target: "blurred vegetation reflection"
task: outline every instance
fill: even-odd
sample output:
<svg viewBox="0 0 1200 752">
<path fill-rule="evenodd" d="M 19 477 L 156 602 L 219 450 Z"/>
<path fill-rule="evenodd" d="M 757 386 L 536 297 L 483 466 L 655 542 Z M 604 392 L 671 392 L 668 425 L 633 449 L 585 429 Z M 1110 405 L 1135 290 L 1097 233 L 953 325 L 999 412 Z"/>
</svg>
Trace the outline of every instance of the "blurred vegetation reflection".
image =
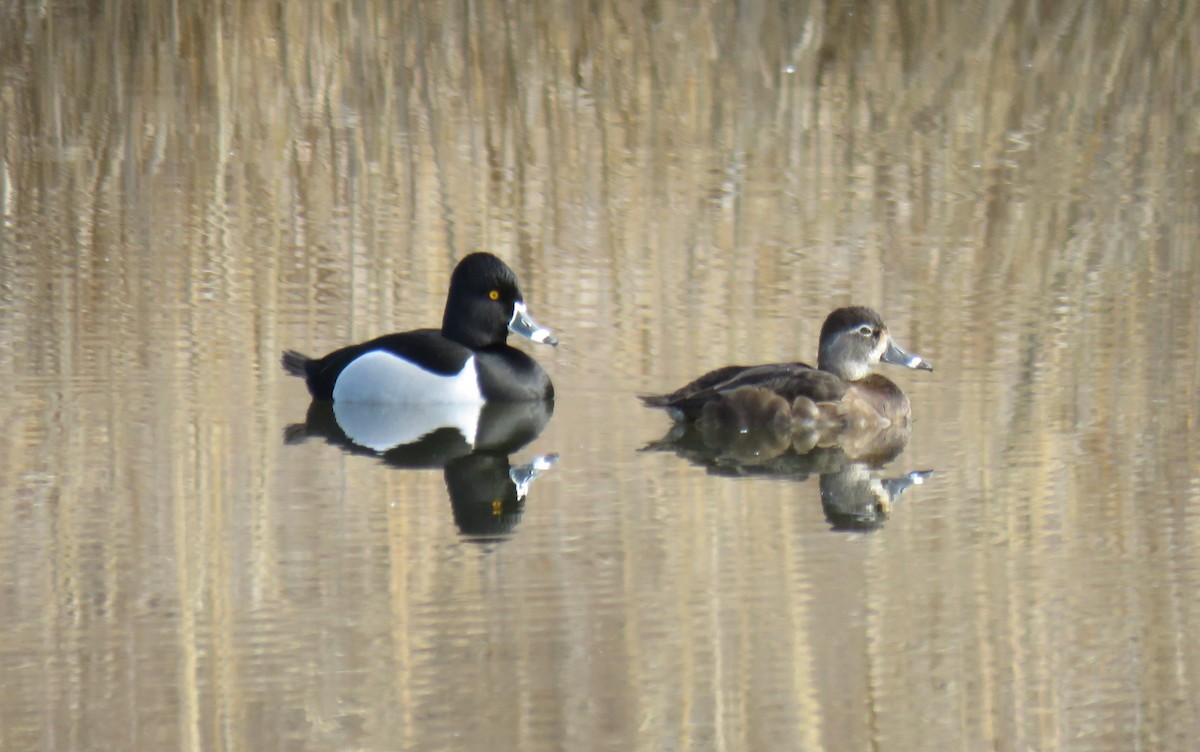
<svg viewBox="0 0 1200 752">
<path fill-rule="evenodd" d="M 1200 589 L 1200 456 L 1195 439 L 1200 381 L 1200 4 L 1190 2 L 790 3 L 253 2 L 53 2 L 0 4 L 0 375 L 8 389 L 0 438 L 0 745 L 6 748 L 815 749 L 1190 750 L 1199 734 L 1196 592 Z M 564 344 L 544 362 L 559 392 L 555 418 L 510 462 L 507 452 L 454 475 L 402 471 L 312 442 L 286 447 L 279 438 L 307 404 L 278 368 L 278 352 L 301 341 L 316 351 L 436 321 L 453 263 L 475 249 L 504 257 Z M 903 382 L 918 418 L 899 461 L 804 483 L 715 476 L 666 454 L 636 452 L 666 428 L 633 397 L 724 364 L 805 358 L 825 312 L 850 302 L 879 307 L 900 340 L 938 364 L 938 374 Z M 508 520 L 520 530 L 504 543 L 463 544 L 451 484 L 477 470 L 524 499 L 515 469 L 553 451 L 562 457 Z M 828 534 L 842 511 L 858 522 L 891 516 L 872 536 Z M 883 507 L 915 468 L 937 469 L 930 483 Z"/>
</svg>

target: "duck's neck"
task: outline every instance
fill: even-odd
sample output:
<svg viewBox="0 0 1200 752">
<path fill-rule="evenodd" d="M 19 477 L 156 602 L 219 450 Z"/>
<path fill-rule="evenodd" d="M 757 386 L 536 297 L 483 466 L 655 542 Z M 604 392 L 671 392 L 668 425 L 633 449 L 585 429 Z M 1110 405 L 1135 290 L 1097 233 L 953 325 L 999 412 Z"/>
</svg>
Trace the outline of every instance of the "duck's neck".
<svg viewBox="0 0 1200 752">
<path fill-rule="evenodd" d="M 857 381 L 867 376 L 869 372 L 869 366 L 864 363 L 853 363 L 836 357 L 825 348 L 820 348 L 818 358 L 818 369 L 832 374 L 846 381 Z"/>
<path fill-rule="evenodd" d="M 472 303 L 462 304 L 450 299 L 447 304 L 441 327 L 442 335 L 471 349 L 479 349 L 492 345 L 504 343 L 507 335 L 507 327 L 502 323 L 491 326 L 492 331 L 487 331 L 487 327 L 480 326 L 478 322 L 486 318 L 474 314 L 476 306 Z M 459 315 L 451 315 L 454 311 Z"/>
</svg>

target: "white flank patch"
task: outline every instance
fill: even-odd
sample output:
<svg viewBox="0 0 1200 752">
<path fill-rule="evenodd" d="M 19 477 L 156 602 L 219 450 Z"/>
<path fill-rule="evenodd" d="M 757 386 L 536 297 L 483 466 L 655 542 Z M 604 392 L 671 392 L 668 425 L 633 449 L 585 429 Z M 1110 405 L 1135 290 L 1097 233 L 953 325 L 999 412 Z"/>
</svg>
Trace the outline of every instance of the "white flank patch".
<svg viewBox="0 0 1200 752">
<path fill-rule="evenodd" d="M 388 352 L 377 350 L 365 354 L 354 360 L 339 374 L 333 390 L 333 403 L 351 402 L 382 404 L 427 405 L 433 403 L 464 404 L 482 404 L 484 400 L 479 388 L 475 357 L 468 359 L 459 373 L 449 376 L 439 375 L 425 370 Z"/>
<path fill-rule="evenodd" d="M 415 403 L 384 405 L 377 403 L 334 400 L 333 411 L 339 427 L 354 443 L 380 453 L 401 445 L 412 443 L 439 428 L 448 427 L 457 429 L 469 445 L 474 446 L 482 403 L 457 402 Z"/>
</svg>

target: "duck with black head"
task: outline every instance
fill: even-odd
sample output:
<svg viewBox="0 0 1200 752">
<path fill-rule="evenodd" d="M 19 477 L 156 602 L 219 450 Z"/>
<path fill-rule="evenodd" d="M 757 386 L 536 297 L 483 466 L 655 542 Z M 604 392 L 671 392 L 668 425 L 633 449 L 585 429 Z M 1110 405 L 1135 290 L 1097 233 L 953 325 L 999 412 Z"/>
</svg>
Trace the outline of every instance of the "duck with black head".
<svg viewBox="0 0 1200 752">
<path fill-rule="evenodd" d="M 758 429 L 766 419 L 776 431 L 783 424 L 793 432 L 796 451 L 869 439 L 873 442 L 901 432 L 906 440 L 912 405 L 900 387 L 882 375 L 871 373 L 871 366 L 880 362 L 932 372 L 932 366 L 920 356 L 907 352 L 895 342 L 878 312 L 861 305 L 835 309 L 827 316 L 820 332 L 817 369 L 800 362 L 748 366 L 732 365 L 711 371 L 670 393 L 640 397 L 647 406 L 666 409 L 677 421 L 725 422 L 742 431 Z"/>
<path fill-rule="evenodd" d="M 287 372 L 305 379 L 313 399 L 376 404 L 393 404 L 513 402 L 553 399 L 554 391 L 548 375 L 532 357 L 506 343 L 510 332 L 537 343 L 557 345 L 555 337 L 530 317 L 513 270 L 491 253 L 473 253 L 463 258 L 452 273 L 440 330 L 429 328 L 389 334 L 315 358 L 290 350 L 283 353 L 282 364 Z"/>
</svg>

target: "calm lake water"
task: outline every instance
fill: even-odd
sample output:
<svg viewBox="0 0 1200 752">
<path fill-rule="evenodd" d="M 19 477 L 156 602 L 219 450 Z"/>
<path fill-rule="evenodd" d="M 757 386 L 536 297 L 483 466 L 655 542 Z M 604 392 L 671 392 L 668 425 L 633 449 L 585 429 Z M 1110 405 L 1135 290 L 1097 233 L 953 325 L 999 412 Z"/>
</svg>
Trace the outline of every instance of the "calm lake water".
<svg viewBox="0 0 1200 752">
<path fill-rule="evenodd" d="M 7 3 L 0 12 L 0 419 L 0 748 L 7 750 L 1196 750 L 1200 726 L 1200 6 L 1194 3 L 439 3 Z M 557 349 L 525 345 L 553 377 L 560 398 L 548 412 L 488 417 L 495 444 L 438 461 L 392 449 L 318 404 L 278 366 L 284 347 L 317 354 L 377 334 L 439 323 L 450 269 L 471 250 L 492 250 L 516 269 L 532 312 L 562 340 Z M 915 426 L 903 453 L 879 467 L 828 457 L 814 464 L 774 450 L 713 452 L 702 440 L 664 446 L 671 421 L 637 402 L 719 365 L 813 358 L 823 315 L 851 301 L 880 309 L 900 343 L 935 363 L 934 373 L 887 369 L 914 403 Z"/>
</svg>

